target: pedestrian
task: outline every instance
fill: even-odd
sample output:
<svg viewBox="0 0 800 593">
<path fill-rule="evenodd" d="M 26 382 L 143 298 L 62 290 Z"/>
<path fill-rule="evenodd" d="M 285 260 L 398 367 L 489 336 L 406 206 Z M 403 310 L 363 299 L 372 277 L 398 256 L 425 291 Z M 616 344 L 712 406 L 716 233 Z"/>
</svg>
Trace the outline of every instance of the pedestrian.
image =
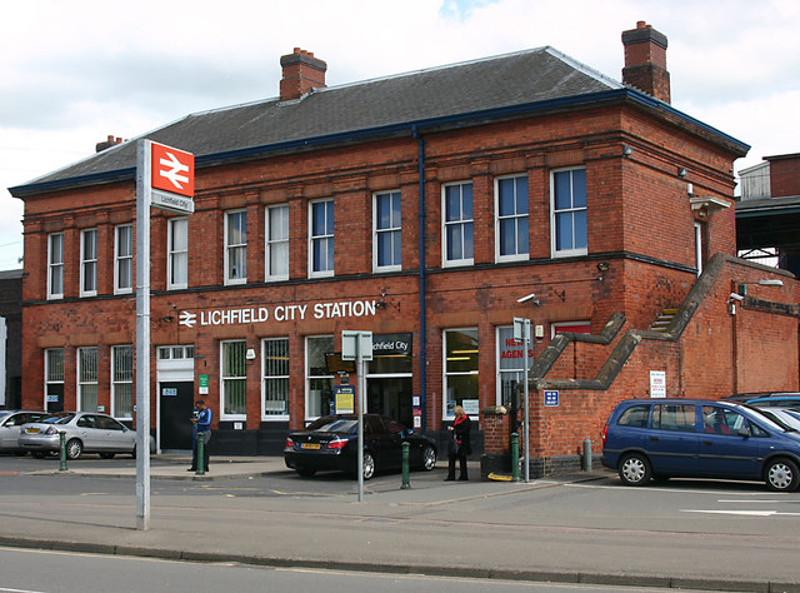
<svg viewBox="0 0 800 593">
<path fill-rule="evenodd" d="M 195 403 L 195 412 L 191 419 L 193 426 L 193 453 L 191 467 L 186 471 L 196 471 L 198 466 L 197 451 L 198 443 L 198 439 L 202 438 L 204 443 L 203 460 L 202 460 L 205 473 L 209 471 L 209 443 L 211 439 L 211 425 L 213 416 L 212 411 L 208 408 L 203 400 L 197 400 Z"/>
<path fill-rule="evenodd" d="M 467 462 L 467 456 L 471 454 L 470 431 L 470 426 L 471 422 L 469 417 L 465 412 L 462 406 L 458 405 L 454 409 L 455 420 L 453 426 L 448 426 L 448 430 L 453 432 L 448 454 L 449 460 L 448 474 L 445 481 L 451 481 L 455 480 L 455 466 L 457 457 L 460 463 L 460 474 L 458 479 L 462 481 L 468 481 Z"/>
</svg>

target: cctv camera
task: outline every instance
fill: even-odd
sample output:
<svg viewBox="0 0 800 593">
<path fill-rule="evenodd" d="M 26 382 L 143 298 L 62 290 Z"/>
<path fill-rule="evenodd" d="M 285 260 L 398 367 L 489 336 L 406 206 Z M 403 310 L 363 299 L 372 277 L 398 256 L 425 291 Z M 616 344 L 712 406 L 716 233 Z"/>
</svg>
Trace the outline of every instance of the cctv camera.
<svg viewBox="0 0 800 593">
<path fill-rule="evenodd" d="M 731 293 L 730 295 L 730 299 L 733 300 L 740 301 L 740 302 L 745 300 L 743 296 L 736 293 Z"/>
<path fill-rule="evenodd" d="M 519 303 L 524 303 L 532 299 L 535 299 L 535 295 L 536 294 L 532 293 L 517 299 L 518 304 Z"/>
</svg>

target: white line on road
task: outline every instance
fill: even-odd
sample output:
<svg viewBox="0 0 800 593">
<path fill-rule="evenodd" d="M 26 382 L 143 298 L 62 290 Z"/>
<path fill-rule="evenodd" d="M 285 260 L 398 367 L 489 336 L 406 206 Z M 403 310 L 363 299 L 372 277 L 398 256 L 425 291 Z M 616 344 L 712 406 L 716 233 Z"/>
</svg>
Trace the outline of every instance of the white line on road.
<svg viewBox="0 0 800 593">
<path fill-rule="evenodd" d="M 791 513 L 781 512 L 774 510 L 718 510 L 686 509 L 681 509 L 681 512 L 688 513 L 724 514 L 732 515 L 765 517 L 774 516 L 800 516 L 800 513 Z"/>
</svg>

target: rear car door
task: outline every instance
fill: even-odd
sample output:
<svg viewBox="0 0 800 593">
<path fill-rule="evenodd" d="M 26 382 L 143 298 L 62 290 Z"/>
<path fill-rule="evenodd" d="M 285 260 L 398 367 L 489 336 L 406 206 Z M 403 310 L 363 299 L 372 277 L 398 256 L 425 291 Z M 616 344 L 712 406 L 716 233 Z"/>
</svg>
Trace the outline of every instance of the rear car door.
<svg viewBox="0 0 800 593">
<path fill-rule="evenodd" d="M 697 471 L 698 437 L 696 430 L 696 405 L 692 403 L 674 403 L 657 403 L 653 405 L 649 431 L 645 442 L 645 446 L 649 454 L 655 475 L 693 475 Z"/>
<path fill-rule="evenodd" d="M 84 414 L 79 417 L 76 422 L 77 431 L 83 443 L 84 451 L 97 451 L 105 449 L 105 438 L 102 430 L 97 428 L 97 417 L 92 414 Z"/>
</svg>

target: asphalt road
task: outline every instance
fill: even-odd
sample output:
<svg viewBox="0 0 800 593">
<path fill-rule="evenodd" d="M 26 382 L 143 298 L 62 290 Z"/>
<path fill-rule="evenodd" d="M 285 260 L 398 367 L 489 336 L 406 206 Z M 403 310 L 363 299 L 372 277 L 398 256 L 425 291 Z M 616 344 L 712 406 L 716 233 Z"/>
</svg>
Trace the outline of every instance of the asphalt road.
<svg viewBox="0 0 800 593">
<path fill-rule="evenodd" d="M 759 483 L 676 480 L 643 488 L 623 487 L 613 474 L 598 474 L 590 481 L 540 480 L 530 484 L 442 483 L 445 468 L 412 474 L 412 489 L 400 491 L 398 474 L 380 476 L 369 482 L 365 503 L 355 503 L 355 482 L 339 474 L 321 474 L 307 480 L 277 465 L 267 475 L 199 482 L 188 480 L 155 480 L 152 484 L 152 530 L 144 533 L 135 531 L 135 487 L 131 479 L 62 475 L 32 476 L 25 473 L 54 461 L 2 456 L 0 460 L 0 534 L 72 542 L 93 542 L 119 554 L 162 554 L 168 558 L 218 558 L 278 566 L 410 567 L 432 567 L 465 576 L 524 572 L 526 580 L 536 580 L 536 573 L 587 579 L 586 575 L 621 575 L 629 583 L 663 586 L 666 581 L 693 589 L 711 588 L 706 580 L 725 590 L 726 583 L 746 583 L 749 591 L 800 591 L 800 565 L 796 562 L 800 541 L 800 493 L 770 493 Z M 108 461 L 88 458 L 73 462 L 113 468 L 134 462 L 124 459 Z M 765 589 L 767 582 L 791 586 Z"/>
<path fill-rule="evenodd" d="M 0 593 L 107 593 L 111 591 L 124 591 L 128 593 L 151 593 L 155 591 L 168 591 L 172 593 L 186 593 L 226 591 L 241 593 L 320 591 L 327 593 L 393 593 L 427 591 L 439 593 L 478 593 L 488 591 L 499 593 L 655 593 L 670 591 L 665 589 L 569 584 L 535 583 L 495 580 L 489 583 L 484 579 L 350 572 L 310 569 L 252 567 L 226 563 L 193 563 L 91 554 L 24 550 L 0 548 Z"/>
</svg>

